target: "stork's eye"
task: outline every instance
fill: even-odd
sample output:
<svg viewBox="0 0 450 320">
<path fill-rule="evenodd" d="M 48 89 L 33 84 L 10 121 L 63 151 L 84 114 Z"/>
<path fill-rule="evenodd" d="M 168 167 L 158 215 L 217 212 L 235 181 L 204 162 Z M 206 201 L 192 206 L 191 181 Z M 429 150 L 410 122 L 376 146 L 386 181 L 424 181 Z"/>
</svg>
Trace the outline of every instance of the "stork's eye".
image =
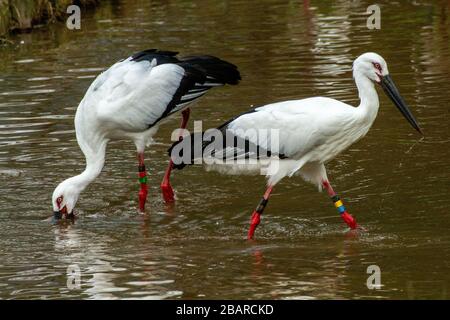
<svg viewBox="0 0 450 320">
<path fill-rule="evenodd" d="M 57 204 L 61 204 L 61 203 L 63 199 L 63 197 L 61 196 L 56 199 Z"/>
<path fill-rule="evenodd" d="M 382 69 L 380 64 L 378 63 L 373 63 L 374 66 L 378 71 L 382 72 Z"/>
</svg>

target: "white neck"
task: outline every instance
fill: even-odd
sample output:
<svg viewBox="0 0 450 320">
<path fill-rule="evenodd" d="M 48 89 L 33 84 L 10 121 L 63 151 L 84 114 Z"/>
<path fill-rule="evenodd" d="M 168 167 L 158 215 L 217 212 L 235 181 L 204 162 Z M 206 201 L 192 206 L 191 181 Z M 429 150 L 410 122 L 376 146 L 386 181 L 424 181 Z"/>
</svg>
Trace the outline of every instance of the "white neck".
<svg viewBox="0 0 450 320">
<path fill-rule="evenodd" d="M 80 192 L 84 190 L 100 173 L 103 167 L 105 160 L 106 147 L 108 140 L 95 128 L 97 128 L 89 119 L 90 114 L 85 111 L 83 101 L 78 108 L 75 117 L 76 139 L 86 159 L 86 169 L 80 174 L 68 179 L 73 186 Z"/>
<path fill-rule="evenodd" d="M 75 116 L 75 125 L 77 141 L 86 159 L 86 166 L 84 171 L 80 174 L 67 179 L 60 183 L 55 190 L 53 194 L 53 204 L 54 210 L 58 210 L 59 206 L 56 201 L 57 197 L 63 196 L 63 201 L 62 205 L 66 206 L 68 212 L 71 213 L 77 201 L 79 195 L 100 173 L 103 167 L 105 160 L 106 146 L 109 140 L 98 129 L 97 123 L 92 120 L 92 114 L 85 111 L 83 103 L 80 103 Z M 96 110 L 92 108 L 88 110 Z"/>
<path fill-rule="evenodd" d="M 105 146 L 99 150 L 95 155 L 91 156 L 86 156 L 86 167 L 84 171 L 79 175 L 73 178 L 77 178 L 77 182 L 83 191 L 100 173 L 104 165 L 105 157 L 106 143 Z"/>
<path fill-rule="evenodd" d="M 357 109 L 364 121 L 368 121 L 367 122 L 370 126 L 376 118 L 379 107 L 379 102 L 378 95 L 374 86 L 374 82 L 365 76 L 358 72 L 354 72 L 354 76 L 359 95 L 360 100 L 360 104 Z"/>
<path fill-rule="evenodd" d="M 82 144 L 84 143 L 79 141 L 79 144 L 85 156 L 86 162 L 86 166 L 84 171 L 80 174 L 67 179 L 67 183 L 69 183 L 75 187 L 78 192 L 82 192 L 100 173 L 104 165 L 105 159 L 106 141 L 100 144 L 96 150 L 92 149 L 88 146 Z"/>
</svg>

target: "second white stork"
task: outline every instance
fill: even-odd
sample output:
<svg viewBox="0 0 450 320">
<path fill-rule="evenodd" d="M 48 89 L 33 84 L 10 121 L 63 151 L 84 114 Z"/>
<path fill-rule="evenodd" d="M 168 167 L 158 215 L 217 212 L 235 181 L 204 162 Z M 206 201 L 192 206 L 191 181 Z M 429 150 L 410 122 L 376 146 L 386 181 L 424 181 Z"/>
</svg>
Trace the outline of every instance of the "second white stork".
<svg viewBox="0 0 450 320">
<path fill-rule="evenodd" d="M 365 53 L 358 57 L 353 63 L 353 75 L 359 92 L 360 102 L 359 106 L 355 107 L 334 99 L 323 97 L 318 97 L 274 103 L 255 108 L 225 123 L 216 130 L 208 130 L 203 133 L 195 133 L 172 145 L 169 152 L 175 164 L 175 168 L 182 169 L 185 165 L 196 163 L 197 158 L 204 161 L 208 168 L 227 173 L 248 173 L 261 172 L 267 175 L 267 189 L 261 201 L 252 214 L 248 238 L 252 239 L 273 188 L 282 178 L 298 173 L 307 181 L 317 185 L 320 189 L 325 188 L 343 219 L 351 229 L 355 229 L 357 225 L 354 217 L 350 215 L 331 186 L 325 168 L 325 164 L 366 134 L 375 120 L 379 107 L 379 100 L 374 83 L 379 84 L 404 116 L 417 131 L 422 132 L 416 120 L 391 79 L 386 62 L 380 55 L 373 53 Z M 265 172 L 260 170 L 265 165 Z M 278 134 L 272 136 L 272 131 Z"/>
<path fill-rule="evenodd" d="M 144 211 L 147 194 L 147 176 L 144 160 L 144 150 L 157 131 L 160 124 L 176 111 L 183 111 L 182 128 L 186 126 L 189 116 L 188 105 L 205 94 L 209 89 L 227 84 L 237 84 L 241 78 L 237 66 L 213 56 L 204 55 L 176 58 L 177 52 L 150 49 L 135 54 L 115 64 L 97 77 L 90 86 L 77 109 L 74 121 L 77 141 L 86 159 L 86 168 L 82 173 L 67 179 L 60 183 L 53 192 L 52 201 L 54 216 L 57 220 L 64 216 L 73 218 L 73 210 L 81 192 L 100 174 L 104 164 L 106 147 L 111 139 L 132 139 L 136 146 L 139 163 L 138 167 L 140 184 L 139 199 L 139 209 Z M 169 180 L 172 164 L 170 163 L 161 186 L 166 201 L 173 201 L 173 193 Z"/>
</svg>

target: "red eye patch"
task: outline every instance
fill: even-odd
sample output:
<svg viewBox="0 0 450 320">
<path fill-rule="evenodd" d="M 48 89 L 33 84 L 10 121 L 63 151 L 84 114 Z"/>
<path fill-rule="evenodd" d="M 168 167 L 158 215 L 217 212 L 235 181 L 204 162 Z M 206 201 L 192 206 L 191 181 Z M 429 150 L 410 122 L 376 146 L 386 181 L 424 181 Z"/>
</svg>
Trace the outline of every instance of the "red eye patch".
<svg viewBox="0 0 450 320">
<path fill-rule="evenodd" d="M 62 196 L 60 198 L 59 196 L 56 200 L 56 201 L 59 209 L 61 203 L 63 199 Z"/>
<path fill-rule="evenodd" d="M 374 67 L 379 71 L 380 71 L 381 74 L 382 70 L 382 69 L 380 64 L 378 63 L 373 63 Z"/>
</svg>

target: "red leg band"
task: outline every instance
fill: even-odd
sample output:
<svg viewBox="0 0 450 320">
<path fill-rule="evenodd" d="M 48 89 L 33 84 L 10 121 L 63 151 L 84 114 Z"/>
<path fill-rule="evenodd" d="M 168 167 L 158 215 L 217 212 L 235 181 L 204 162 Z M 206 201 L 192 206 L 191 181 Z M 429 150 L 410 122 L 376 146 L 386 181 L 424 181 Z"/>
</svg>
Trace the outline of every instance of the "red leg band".
<svg viewBox="0 0 450 320">
<path fill-rule="evenodd" d="M 248 233 L 247 239 L 249 240 L 253 239 L 255 231 L 257 227 L 260 223 L 260 213 L 254 211 L 251 217 L 250 226 Z"/>
<path fill-rule="evenodd" d="M 351 229 L 355 229 L 357 228 L 357 224 L 355 218 L 346 211 L 341 215 L 341 216 L 344 221 Z"/>
</svg>

